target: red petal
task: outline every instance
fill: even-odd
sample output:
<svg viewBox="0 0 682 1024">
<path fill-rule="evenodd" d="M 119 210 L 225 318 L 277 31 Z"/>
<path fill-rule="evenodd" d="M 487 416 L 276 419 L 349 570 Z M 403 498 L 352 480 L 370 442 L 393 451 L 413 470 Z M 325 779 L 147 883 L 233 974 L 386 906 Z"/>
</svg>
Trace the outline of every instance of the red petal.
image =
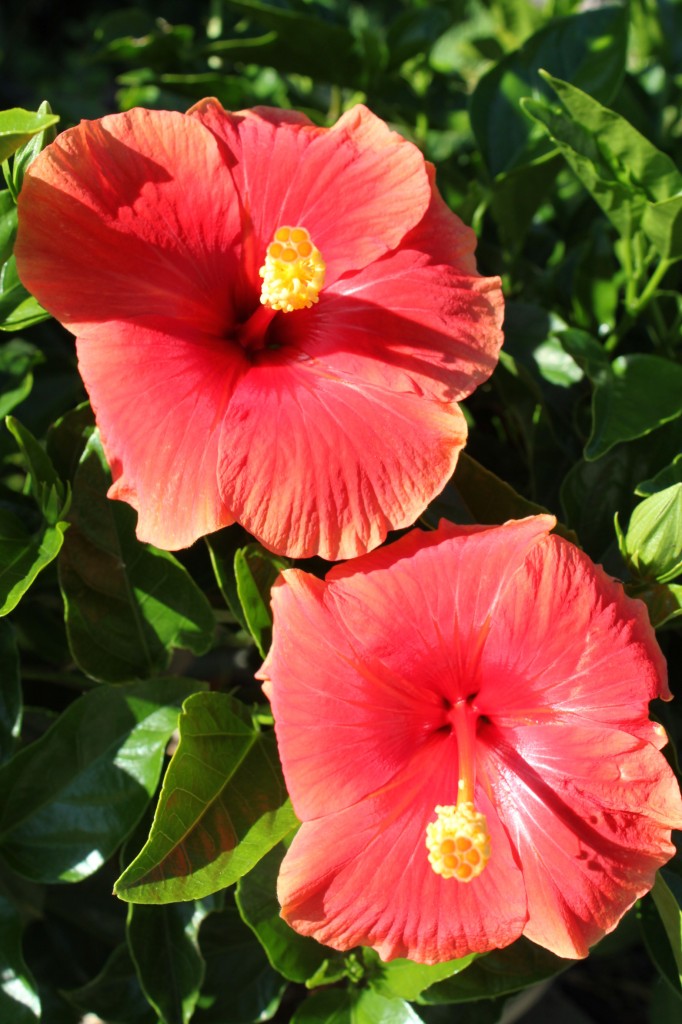
<svg viewBox="0 0 682 1024">
<path fill-rule="evenodd" d="M 277 888 L 284 919 L 298 931 L 343 951 L 359 944 L 373 946 L 383 958 L 408 957 L 418 962 L 435 963 L 507 945 L 521 934 L 527 915 L 522 881 L 505 833 L 483 791 L 476 795 L 479 808 L 487 816 L 491 839 L 491 857 L 483 873 L 467 884 L 435 875 L 428 862 L 425 841 L 426 824 L 435 818 L 435 804 L 449 801 L 456 789 L 456 774 L 447 743 L 435 743 L 416 753 L 404 772 L 380 793 L 338 813 L 302 826 L 284 860 Z"/>
<path fill-rule="evenodd" d="M 76 334 L 84 332 L 89 324 L 128 319 L 139 322 L 155 315 L 174 319 L 194 331 L 220 334 L 231 320 L 232 288 L 239 259 L 240 218 L 233 181 L 213 135 L 195 120 L 177 113 L 137 109 L 89 122 L 65 132 L 35 160 L 28 171 L 19 200 L 19 230 L 16 249 L 18 269 L 23 282 L 52 314 Z"/>
<path fill-rule="evenodd" d="M 450 267 L 429 265 L 426 255 L 402 249 L 351 276 L 347 276 L 322 293 L 319 303 L 305 317 L 285 316 L 277 323 L 277 342 L 308 359 L 307 368 L 321 375 L 341 378 L 351 384 L 370 385 L 396 393 L 428 397 L 443 401 L 457 401 L 470 394 L 494 370 L 502 340 L 503 301 L 498 279 L 462 276 Z"/>
<path fill-rule="evenodd" d="M 160 325 L 145 327 L 113 322 L 91 330 L 78 341 L 79 366 L 91 398 L 114 479 L 109 496 L 129 501 L 139 512 L 137 532 L 140 539 L 170 550 L 186 547 L 199 537 L 235 521 L 219 493 L 216 473 L 220 428 L 231 389 L 247 365 L 240 348 L 186 329 L 179 335 Z"/>
<path fill-rule="evenodd" d="M 344 114 L 332 128 L 325 129 L 273 115 L 266 107 L 243 114 L 230 114 L 219 109 L 216 101 L 203 102 L 192 111 L 226 145 L 234 160 L 233 175 L 254 234 L 254 254 L 249 273 L 255 277 L 276 229 L 284 224 L 306 226 L 327 263 L 327 287 L 344 272 L 363 267 L 397 246 L 407 232 L 422 219 L 430 202 L 431 188 L 423 157 L 416 147 L 388 128 L 386 124 L 361 105 Z"/>
<path fill-rule="evenodd" d="M 489 744 L 489 775 L 494 801 L 520 859 L 528 898 L 529 919 L 523 934 L 562 957 L 587 956 L 588 947 L 613 929 L 632 904 L 653 886 L 655 872 L 675 854 L 670 829 L 682 827 L 682 805 L 678 785 L 664 757 L 650 744 L 616 730 L 544 725 L 491 731 L 485 736 Z"/>
<path fill-rule="evenodd" d="M 287 356 L 273 353 L 272 358 L 257 365 L 242 379 L 230 403 L 221 438 L 220 488 L 236 519 L 269 548 L 298 558 L 318 554 L 329 559 L 348 558 L 379 545 L 388 531 L 411 524 L 443 486 L 453 470 L 466 435 L 465 420 L 456 405 L 425 401 L 419 397 L 351 383 L 322 373 L 304 363 L 290 364 Z"/>
<path fill-rule="evenodd" d="M 621 585 L 613 581 L 579 549 L 555 535 L 530 550 L 523 568 L 511 579 L 503 601 L 491 622 L 480 664 L 481 680 L 485 680 L 477 701 L 482 712 L 500 710 L 500 701 L 511 721 L 535 721 L 550 709 L 555 716 L 586 720 L 628 730 L 662 746 L 666 735 L 648 719 L 648 702 L 658 695 L 668 695 L 665 666 L 643 603 L 627 597 Z"/>
</svg>

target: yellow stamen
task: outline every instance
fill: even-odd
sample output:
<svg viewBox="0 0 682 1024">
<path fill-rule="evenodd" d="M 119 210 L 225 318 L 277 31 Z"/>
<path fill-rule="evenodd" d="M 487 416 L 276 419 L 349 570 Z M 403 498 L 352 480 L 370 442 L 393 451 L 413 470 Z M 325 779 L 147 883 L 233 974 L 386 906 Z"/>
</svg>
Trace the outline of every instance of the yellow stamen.
<svg viewBox="0 0 682 1024">
<path fill-rule="evenodd" d="M 456 805 L 439 806 L 435 808 L 437 819 L 426 826 L 426 845 L 429 852 L 428 859 L 433 870 L 444 878 L 453 878 L 463 882 L 470 882 L 483 871 L 490 857 L 490 839 L 485 815 L 476 811 L 473 802 L 465 801 Z"/>
<path fill-rule="evenodd" d="M 268 246 L 264 265 L 258 271 L 263 280 L 260 302 L 275 310 L 289 312 L 310 307 L 318 301 L 319 293 L 324 285 L 326 266 L 320 252 L 315 246 L 306 228 L 300 226 L 292 227 L 284 225 L 276 230 L 272 243 Z"/>
</svg>

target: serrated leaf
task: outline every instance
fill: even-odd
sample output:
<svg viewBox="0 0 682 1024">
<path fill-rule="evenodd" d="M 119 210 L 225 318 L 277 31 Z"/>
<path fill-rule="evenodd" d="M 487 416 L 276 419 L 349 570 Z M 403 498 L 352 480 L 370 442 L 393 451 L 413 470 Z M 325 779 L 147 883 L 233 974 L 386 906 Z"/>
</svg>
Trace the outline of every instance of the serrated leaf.
<svg viewBox="0 0 682 1024">
<path fill-rule="evenodd" d="M 19 108 L 14 108 L 0 112 L 0 162 L 5 160 L 35 135 L 56 124 L 59 120 L 59 116 L 42 112 L 35 113 Z"/>
<path fill-rule="evenodd" d="M 493 176 L 508 170 L 538 156 L 537 141 L 540 136 L 522 112 L 520 105 L 523 98 L 550 93 L 537 72 L 542 68 L 549 68 L 554 74 L 571 79 L 607 102 L 615 95 L 624 74 L 627 31 L 627 12 L 625 7 L 610 5 L 603 8 L 555 19 L 537 32 L 517 51 L 506 56 L 481 78 L 471 98 L 470 113 L 473 130 L 484 158 Z M 550 148 L 545 143 L 543 153 Z"/>
<path fill-rule="evenodd" d="M 13 629 L 8 620 L 0 620 L 0 765 L 8 760 L 12 753 L 21 728 L 22 708 L 22 694 L 19 670 L 19 658 Z"/>
<path fill-rule="evenodd" d="M 282 845 L 272 850 L 247 874 L 239 880 L 236 892 L 236 903 L 242 918 L 257 936 L 273 968 L 290 981 L 304 983 L 314 976 L 329 960 L 338 960 L 342 966 L 344 957 L 317 943 L 314 939 L 300 935 L 291 929 L 280 915 L 280 907 L 276 893 L 276 882 L 284 850 Z"/>
<path fill-rule="evenodd" d="M 668 584 L 682 572 L 682 483 L 677 483 L 648 497 L 637 505 L 632 514 L 628 528 L 621 545 L 621 551 L 633 573 L 645 580 Z"/>
<path fill-rule="evenodd" d="M 38 1024 L 41 1020 L 41 1006 L 36 984 L 24 960 L 22 950 L 22 921 L 20 912 L 0 893 L 0 1019 L 7 1024 Z"/>
<path fill-rule="evenodd" d="M 185 903 L 166 906 L 129 906 L 127 925 L 128 945 L 140 985 L 148 1001 L 164 1024 L 189 1024 L 198 1000 L 205 969 L 198 945 L 198 928 L 212 908 L 198 903 Z"/>
<path fill-rule="evenodd" d="M 261 656 L 265 657 L 270 646 L 272 635 L 272 614 L 270 606 L 270 594 L 272 587 L 280 572 L 291 565 L 289 560 L 275 555 L 267 551 L 258 543 L 253 543 L 236 551 L 234 558 L 234 574 L 237 592 L 245 624 L 253 639 Z"/>
<path fill-rule="evenodd" d="M 80 697 L 65 710 L 45 735 L 19 752 L 11 761 L 0 769 L 0 855 L 14 871 L 31 880 L 46 883 L 80 881 L 98 869 L 132 830 L 156 789 L 161 770 L 166 744 L 176 725 L 179 703 L 202 684 L 174 678 L 133 683 L 122 686 L 97 688 Z"/>
<path fill-rule="evenodd" d="M 162 903 L 201 898 L 234 883 L 254 866 L 264 854 L 296 827 L 297 821 L 290 806 L 281 774 L 274 733 L 260 731 L 243 705 L 224 693 L 197 694 L 186 702 L 180 721 L 180 742 L 166 774 L 150 835 L 144 848 L 116 882 L 115 891 L 122 899 L 138 903 Z"/>
<path fill-rule="evenodd" d="M 136 677 L 146 677 L 166 670 L 173 648 L 186 648 L 199 655 L 211 646 L 215 624 L 211 606 L 180 562 L 169 553 L 138 542 L 135 533 L 135 513 L 127 504 L 106 498 L 110 478 L 98 434 L 89 438 L 74 479 L 73 502 L 69 517 L 71 525 L 59 563 L 60 582 L 64 599 L 67 632 L 74 659 L 85 673 L 96 679 L 113 682 Z"/>
</svg>

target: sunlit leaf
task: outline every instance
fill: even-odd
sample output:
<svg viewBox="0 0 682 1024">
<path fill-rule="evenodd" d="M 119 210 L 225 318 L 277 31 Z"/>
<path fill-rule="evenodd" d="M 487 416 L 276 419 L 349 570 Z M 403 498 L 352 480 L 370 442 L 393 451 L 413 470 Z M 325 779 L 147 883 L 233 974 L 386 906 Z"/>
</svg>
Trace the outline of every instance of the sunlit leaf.
<svg viewBox="0 0 682 1024">
<path fill-rule="evenodd" d="M 176 725 L 180 702 L 201 685 L 193 681 L 169 678 L 98 688 L 83 695 L 65 710 L 45 735 L 20 751 L 11 761 L 0 768 L 0 855 L 14 871 L 32 880 L 49 883 L 79 881 L 97 870 L 131 831 L 153 795 L 159 779 L 166 745 Z"/>
<path fill-rule="evenodd" d="M 59 121 L 59 117 L 53 114 L 42 111 L 35 113 L 19 108 L 14 108 L 0 112 L 0 161 L 4 161 L 13 153 L 37 134 L 54 125 Z"/>
<path fill-rule="evenodd" d="M 234 573 L 237 593 L 241 607 L 244 621 L 255 642 L 261 656 L 265 657 L 271 643 L 272 625 L 272 613 L 270 607 L 270 595 L 271 589 L 280 572 L 289 566 L 290 562 L 265 550 L 260 544 L 254 543 L 236 551 L 234 558 Z"/>
<path fill-rule="evenodd" d="M 661 583 L 672 582 L 682 571 L 682 483 L 678 483 L 654 494 L 638 504 L 632 514 L 627 531 L 621 542 L 621 551 L 631 570 L 635 575 L 646 580 L 655 580 Z"/>
<path fill-rule="evenodd" d="M 180 741 L 167 772 L 148 842 L 115 884 L 115 892 L 123 899 L 138 903 L 162 903 L 201 898 L 235 882 L 251 868 L 298 823 L 289 805 L 278 759 L 274 733 L 260 730 L 243 704 L 222 693 L 197 694 L 186 702 L 180 721 Z"/>
</svg>

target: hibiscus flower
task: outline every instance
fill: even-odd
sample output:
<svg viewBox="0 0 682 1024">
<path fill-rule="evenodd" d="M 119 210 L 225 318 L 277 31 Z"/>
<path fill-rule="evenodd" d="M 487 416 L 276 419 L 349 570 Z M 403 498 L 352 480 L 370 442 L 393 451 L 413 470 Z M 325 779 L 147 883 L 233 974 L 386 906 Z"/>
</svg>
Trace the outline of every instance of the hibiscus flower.
<svg viewBox="0 0 682 1024">
<path fill-rule="evenodd" d="M 359 105 L 326 130 L 299 114 L 264 108 L 232 114 L 209 98 L 185 114 L 137 109 L 80 125 L 65 132 L 31 164 L 19 201 L 18 270 L 24 284 L 76 337 L 80 371 L 91 399 L 114 480 L 109 496 L 127 501 L 138 510 L 138 537 L 172 550 L 237 520 L 269 549 L 293 556 L 350 557 L 379 545 L 389 530 L 411 524 L 450 477 L 467 433 L 458 402 L 493 372 L 501 342 L 502 301 L 499 280 L 482 278 L 475 270 L 473 233 L 450 212 L 436 190 L 433 171 L 416 148 Z"/>
<path fill-rule="evenodd" d="M 667 741 L 663 728 L 648 719 L 648 701 L 669 696 L 664 665 L 644 608 L 573 545 L 550 533 L 553 517 L 539 516 L 497 527 L 440 525 L 431 535 L 415 529 L 395 543 L 332 570 L 323 581 L 298 570 L 285 570 L 273 591 L 274 643 L 260 673 L 272 705 L 285 778 L 301 827 L 283 861 L 278 887 L 283 916 L 294 929 L 342 951 L 359 944 L 373 946 L 385 960 L 399 956 L 430 964 L 506 945 L 522 934 L 564 958 L 582 957 L 653 884 L 656 870 L 672 857 L 671 828 L 682 827 L 682 803 L 677 782 L 660 749 Z"/>
</svg>

